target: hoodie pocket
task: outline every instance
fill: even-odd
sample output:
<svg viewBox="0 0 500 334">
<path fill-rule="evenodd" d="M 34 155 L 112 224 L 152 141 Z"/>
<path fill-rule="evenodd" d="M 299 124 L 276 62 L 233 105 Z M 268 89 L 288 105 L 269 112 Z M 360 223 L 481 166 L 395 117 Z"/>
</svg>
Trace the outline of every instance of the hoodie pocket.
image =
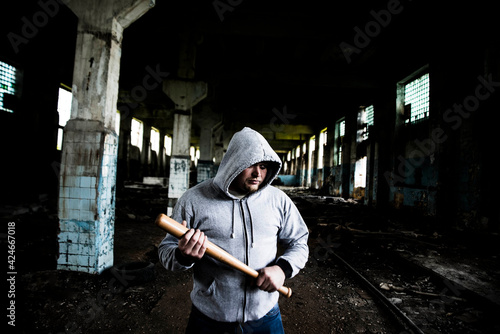
<svg viewBox="0 0 500 334">
<path fill-rule="evenodd" d="M 197 293 L 198 294 L 205 297 L 209 297 L 214 295 L 216 290 L 216 280 L 212 278 L 207 288 L 202 287 L 204 286 L 199 286 Z"/>
</svg>

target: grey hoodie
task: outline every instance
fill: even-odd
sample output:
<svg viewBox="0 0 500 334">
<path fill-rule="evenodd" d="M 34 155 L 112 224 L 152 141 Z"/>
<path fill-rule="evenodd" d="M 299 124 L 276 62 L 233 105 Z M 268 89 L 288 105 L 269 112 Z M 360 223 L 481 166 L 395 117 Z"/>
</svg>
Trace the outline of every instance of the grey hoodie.
<svg viewBox="0 0 500 334">
<path fill-rule="evenodd" d="M 296 207 L 286 194 L 270 184 L 279 172 L 281 165 L 280 159 L 262 135 L 249 128 L 244 128 L 233 136 L 215 178 L 207 180 L 186 191 L 178 201 L 171 216 L 179 222 L 186 221 L 189 228 L 199 229 L 205 233 L 210 241 L 219 246 L 255 270 L 276 264 L 279 259 L 281 268 L 285 264 L 287 276 L 292 278 L 304 267 L 308 258 L 308 229 Z M 214 320 L 226 322 L 243 322 L 260 319 L 275 305 L 279 297 L 279 292 L 270 293 L 261 290 L 251 283 L 253 279 L 206 255 L 194 264 L 185 261 L 177 248 L 179 240 L 168 234 L 159 246 L 159 255 L 161 263 L 169 270 L 185 270 L 193 267 L 194 286 L 191 295 L 192 304 L 206 315 Z M 230 194 L 228 190 L 231 183 L 242 171 L 256 163 L 264 161 L 269 162 L 267 176 L 260 189 L 240 199 Z M 278 242 L 282 248 L 278 257 Z"/>
</svg>

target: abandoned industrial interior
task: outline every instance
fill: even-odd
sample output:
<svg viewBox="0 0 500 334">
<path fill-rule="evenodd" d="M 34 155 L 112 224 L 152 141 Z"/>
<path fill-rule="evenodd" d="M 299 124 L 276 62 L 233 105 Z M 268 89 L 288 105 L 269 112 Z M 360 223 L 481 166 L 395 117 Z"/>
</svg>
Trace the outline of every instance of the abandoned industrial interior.
<svg viewBox="0 0 500 334">
<path fill-rule="evenodd" d="M 169 215 L 178 198 L 189 188 L 215 176 L 232 135 L 247 126 L 263 135 L 282 160 L 282 169 L 272 185 L 283 190 L 297 206 L 309 229 L 309 261 L 300 274 L 284 282 L 294 291 L 290 298 L 280 296 L 280 308 L 286 333 L 499 333 L 500 295 L 500 183 L 495 170 L 500 119 L 500 38 L 494 2 L 481 1 L 444 3 L 404 0 L 336 2 L 321 1 L 165 0 L 34 0 L 9 2 L 1 12 L 2 42 L 0 49 L 0 114 L 2 126 L 3 166 L 1 211 L 6 267 L 6 327 L 16 333 L 184 333 L 191 305 L 192 271 L 169 272 L 158 261 L 158 245 L 167 233 L 154 224 L 160 213 Z"/>
</svg>

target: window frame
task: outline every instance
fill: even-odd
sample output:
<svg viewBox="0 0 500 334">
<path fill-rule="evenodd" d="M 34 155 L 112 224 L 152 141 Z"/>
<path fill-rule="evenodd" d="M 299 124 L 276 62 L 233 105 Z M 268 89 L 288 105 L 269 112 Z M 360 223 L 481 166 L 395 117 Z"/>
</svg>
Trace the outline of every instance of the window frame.
<svg viewBox="0 0 500 334">
<path fill-rule="evenodd" d="M 143 150 L 144 132 L 144 122 L 134 117 L 133 116 L 131 121 L 130 136 L 130 144 L 139 148 L 140 152 L 144 151 Z M 138 145 L 134 145 L 136 144 L 134 138 L 135 140 L 134 132 L 135 134 L 134 127 L 134 121 L 140 124 L 139 133 L 137 138 L 139 142 Z"/>
<path fill-rule="evenodd" d="M 429 120 L 431 112 L 431 95 L 430 86 L 431 76 L 429 66 L 425 65 L 402 80 L 397 83 L 397 95 L 396 108 L 398 123 L 408 126 L 414 125 L 425 121 Z M 408 105 L 406 103 L 406 95 L 405 91 L 407 85 L 421 78 L 426 75 L 428 75 L 428 99 L 427 103 L 428 105 L 425 117 L 419 118 L 412 121 L 411 113 L 411 109 L 408 109 Z"/>
<path fill-rule="evenodd" d="M 335 166 L 339 166 L 342 165 L 342 150 L 343 140 L 345 136 L 345 129 L 346 123 L 345 117 L 338 119 L 335 124 L 335 135 L 334 156 L 334 160 Z"/>
<path fill-rule="evenodd" d="M 17 65 L 11 62 L 4 61 L 4 59 L 0 59 L 0 63 L 3 65 L 4 63 L 6 68 L 11 67 L 14 71 L 13 75 L 12 73 L 13 82 L 7 82 L 12 84 L 12 92 L 9 92 L 8 86 L 7 88 L 0 87 L 2 90 L 0 98 L 0 111 L 10 113 L 14 113 L 15 111 L 4 106 L 5 102 L 5 94 L 12 95 L 10 96 L 20 97 L 22 90 L 22 80 L 21 80 L 23 73 L 22 69 Z M 1 72 L 4 72 L 3 67 L 5 66 L 0 66 Z M 0 80 L 0 84 L 3 84 L 3 80 Z M 4 78 L 1 75 L 0 78 Z M 10 73 L 8 76 L 10 77 Z"/>
</svg>

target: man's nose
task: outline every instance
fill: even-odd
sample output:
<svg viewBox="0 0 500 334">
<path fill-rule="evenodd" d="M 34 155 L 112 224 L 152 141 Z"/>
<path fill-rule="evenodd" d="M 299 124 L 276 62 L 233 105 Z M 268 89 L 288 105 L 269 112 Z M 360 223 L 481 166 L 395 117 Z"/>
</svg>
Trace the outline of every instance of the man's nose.
<svg viewBox="0 0 500 334">
<path fill-rule="evenodd" d="M 260 172 L 261 172 L 259 167 L 257 166 L 253 166 L 252 169 L 252 176 L 260 176 Z"/>
</svg>

